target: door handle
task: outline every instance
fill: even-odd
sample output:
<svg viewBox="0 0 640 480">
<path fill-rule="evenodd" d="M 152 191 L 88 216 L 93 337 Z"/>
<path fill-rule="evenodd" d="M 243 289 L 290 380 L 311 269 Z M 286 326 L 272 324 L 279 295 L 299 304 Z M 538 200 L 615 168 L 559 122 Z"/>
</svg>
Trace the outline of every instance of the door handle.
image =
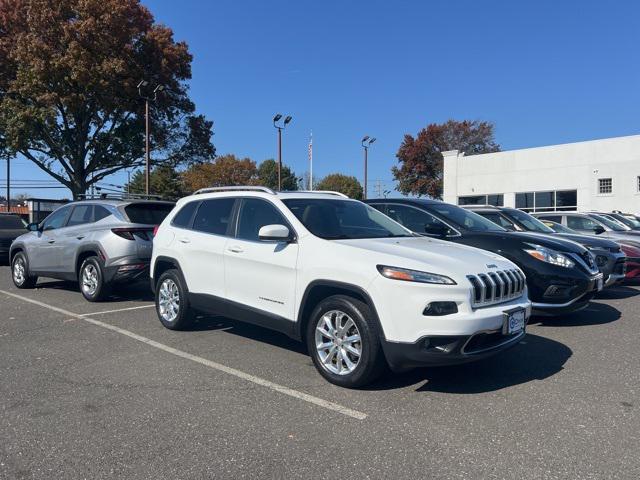
<svg viewBox="0 0 640 480">
<path fill-rule="evenodd" d="M 55 243 L 55 240 L 48 240 L 48 243 L 51 244 Z"/>
<path fill-rule="evenodd" d="M 81 240 L 85 238 L 85 236 L 83 235 L 75 237 L 79 240 Z"/>
<path fill-rule="evenodd" d="M 183 237 L 179 239 L 180 242 L 186 244 L 190 243 L 190 239 L 186 237 Z"/>
<path fill-rule="evenodd" d="M 241 253 L 244 251 L 241 247 L 237 246 L 233 246 L 228 248 L 228 251 L 234 253 Z"/>
</svg>

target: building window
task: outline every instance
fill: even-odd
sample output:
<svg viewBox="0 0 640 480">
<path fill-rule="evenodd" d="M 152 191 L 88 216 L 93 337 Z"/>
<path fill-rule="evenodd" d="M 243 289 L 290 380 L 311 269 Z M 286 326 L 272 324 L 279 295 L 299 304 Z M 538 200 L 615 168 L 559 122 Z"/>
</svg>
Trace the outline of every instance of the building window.
<svg viewBox="0 0 640 480">
<path fill-rule="evenodd" d="M 567 190 L 565 191 L 550 191 L 528 192 L 519 192 L 515 194 L 516 204 L 516 208 L 529 212 L 573 211 L 577 209 L 577 190 Z"/>
<path fill-rule="evenodd" d="M 489 194 L 487 195 L 465 196 L 458 197 L 458 205 L 464 206 L 465 205 L 483 205 L 504 206 L 504 194 Z"/>
<path fill-rule="evenodd" d="M 601 194 L 611 194 L 612 192 L 612 179 L 610 178 L 600 178 L 602 179 L 598 179 L 598 193 Z"/>
</svg>

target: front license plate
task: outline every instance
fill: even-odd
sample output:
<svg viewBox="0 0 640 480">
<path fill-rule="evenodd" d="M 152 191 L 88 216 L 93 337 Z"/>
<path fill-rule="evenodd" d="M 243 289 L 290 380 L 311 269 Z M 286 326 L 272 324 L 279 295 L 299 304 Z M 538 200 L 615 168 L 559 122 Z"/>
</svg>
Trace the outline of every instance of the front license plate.
<svg viewBox="0 0 640 480">
<path fill-rule="evenodd" d="M 504 312 L 503 328 L 502 332 L 506 335 L 512 335 L 520 332 L 525 329 L 526 317 L 526 309 L 516 309 Z"/>
</svg>

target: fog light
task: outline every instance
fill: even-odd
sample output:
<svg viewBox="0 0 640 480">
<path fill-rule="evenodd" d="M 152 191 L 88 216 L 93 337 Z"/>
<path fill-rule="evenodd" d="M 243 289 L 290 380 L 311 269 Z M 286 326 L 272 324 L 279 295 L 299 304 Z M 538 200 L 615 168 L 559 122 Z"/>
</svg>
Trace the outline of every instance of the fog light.
<svg viewBox="0 0 640 480">
<path fill-rule="evenodd" d="M 545 290 L 544 297 L 558 298 L 563 297 L 568 297 L 572 291 L 573 287 L 568 286 L 556 285 L 551 285 Z"/>
<path fill-rule="evenodd" d="M 423 312 L 423 315 L 428 316 L 442 316 L 457 313 L 458 311 L 457 305 L 455 302 L 445 301 L 439 302 L 432 302 L 426 306 Z"/>
<path fill-rule="evenodd" d="M 608 260 L 606 256 L 601 255 L 597 255 L 596 258 L 596 263 L 598 267 L 602 267 L 602 266 L 606 265 L 606 264 Z"/>
</svg>

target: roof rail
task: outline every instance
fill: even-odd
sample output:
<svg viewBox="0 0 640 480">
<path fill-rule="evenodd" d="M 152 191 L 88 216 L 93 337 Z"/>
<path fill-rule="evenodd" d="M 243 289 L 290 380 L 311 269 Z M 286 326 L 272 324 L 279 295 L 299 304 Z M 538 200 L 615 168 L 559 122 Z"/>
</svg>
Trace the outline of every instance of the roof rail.
<svg viewBox="0 0 640 480">
<path fill-rule="evenodd" d="M 218 192 L 233 191 L 257 191 L 266 193 L 274 195 L 277 194 L 273 190 L 267 187 L 261 186 L 227 186 L 225 187 L 212 187 L 202 188 L 194 192 L 194 196 L 195 195 L 206 193 Z"/>
<path fill-rule="evenodd" d="M 163 200 L 163 197 L 160 195 L 142 194 L 132 193 L 101 193 L 97 194 L 79 194 L 78 196 L 79 200 L 97 200 L 101 199 L 106 200 L 117 200 L 138 199 Z"/>
<path fill-rule="evenodd" d="M 494 208 L 498 209 L 502 207 L 494 205 L 488 204 L 470 204 L 468 205 L 458 205 L 459 207 L 466 208 L 473 208 L 477 207 L 482 208 Z"/>
<path fill-rule="evenodd" d="M 292 193 L 303 193 L 322 194 L 326 194 L 339 196 L 345 198 L 349 198 L 348 196 L 340 192 L 327 190 L 301 190 L 297 191 L 293 191 Z"/>
</svg>

